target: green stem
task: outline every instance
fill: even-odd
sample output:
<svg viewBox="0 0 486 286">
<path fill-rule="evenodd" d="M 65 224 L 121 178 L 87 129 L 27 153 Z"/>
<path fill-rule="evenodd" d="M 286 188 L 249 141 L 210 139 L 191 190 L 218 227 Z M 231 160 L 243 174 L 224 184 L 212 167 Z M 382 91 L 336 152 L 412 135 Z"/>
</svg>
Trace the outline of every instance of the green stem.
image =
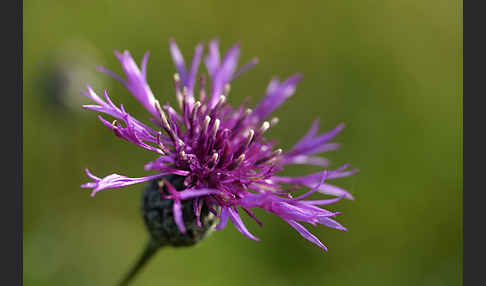
<svg viewBox="0 0 486 286">
<path fill-rule="evenodd" d="M 135 277 L 142 268 L 157 251 L 160 247 L 160 246 L 151 240 L 150 239 L 143 252 L 136 263 L 127 274 L 123 280 L 117 285 L 122 286 L 124 286 L 129 285 L 130 281 Z"/>
</svg>

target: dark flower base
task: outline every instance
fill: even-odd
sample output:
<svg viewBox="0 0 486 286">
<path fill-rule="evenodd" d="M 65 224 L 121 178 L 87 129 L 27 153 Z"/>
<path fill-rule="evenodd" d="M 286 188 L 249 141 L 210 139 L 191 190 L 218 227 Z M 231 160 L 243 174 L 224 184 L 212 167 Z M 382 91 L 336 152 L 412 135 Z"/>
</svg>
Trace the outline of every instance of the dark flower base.
<svg viewBox="0 0 486 286">
<path fill-rule="evenodd" d="M 173 213 L 173 200 L 169 199 L 164 199 L 161 195 L 169 195 L 167 187 L 160 188 L 158 183 L 162 180 L 166 180 L 171 184 L 179 191 L 184 189 L 184 181 L 185 177 L 175 175 L 171 175 L 160 179 L 151 181 L 145 189 L 142 196 L 142 212 L 145 223 L 153 241 L 159 245 L 184 246 L 190 246 L 197 243 L 209 234 L 217 222 L 217 218 L 204 205 L 201 211 L 201 227 L 197 226 L 193 205 L 193 199 L 190 199 L 182 201 L 182 210 L 186 233 L 181 233 L 174 220 Z"/>
</svg>

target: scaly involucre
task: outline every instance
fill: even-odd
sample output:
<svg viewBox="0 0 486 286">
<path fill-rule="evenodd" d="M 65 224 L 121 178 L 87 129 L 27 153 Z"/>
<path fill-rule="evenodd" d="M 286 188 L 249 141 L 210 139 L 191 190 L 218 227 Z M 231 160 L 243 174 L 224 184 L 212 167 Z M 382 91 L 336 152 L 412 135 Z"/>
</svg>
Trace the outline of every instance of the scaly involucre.
<svg viewBox="0 0 486 286">
<path fill-rule="evenodd" d="M 170 50 L 177 72 L 174 76 L 175 92 L 180 111 L 176 111 L 170 105 L 161 105 L 152 93 L 146 78 L 148 51 L 144 56 L 139 68 L 128 51 L 115 52 L 125 74 L 125 79 L 102 67 L 98 69 L 120 81 L 151 115 L 151 127 L 139 121 L 126 112 L 122 104 L 120 108 L 112 102 L 105 89 L 103 98 L 99 97 L 88 85 L 85 93 L 96 105 L 85 105 L 84 108 L 106 114 L 117 119 L 110 122 L 99 116 L 100 120 L 117 136 L 155 153 L 158 158 L 145 164 L 145 171 L 155 171 L 154 175 L 132 179 L 115 173 L 102 178 L 96 177 L 86 169 L 86 173 L 93 181 L 81 186 L 92 189 L 91 197 L 101 190 L 119 188 L 160 178 L 172 174 L 186 177 L 184 182 L 185 190 L 177 191 L 167 182 L 170 194 L 164 197 L 173 200 L 174 220 L 182 234 L 186 231 L 181 210 L 181 200 L 193 199 L 196 218 L 204 205 L 219 218 L 218 231 L 226 226 L 229 219 L 240 232 L 251 239 L 258 240 L 245 226 L 240 216 L 240 209 L 244 211 L 259 224 L 251 209 L 261 208 L 282 218 L 305 238 L 326 250 L 325 246 L 299 222 L 319 224 L 340 230 L 347 230 L 333 219 L 338 213 L 318 207 L 336 202 L 343 198 L 354 199 L 347 191 L 324 182 L 328 180 L 353 175 L 357 169 L 348 170 L 348 164 L 334 170 L 328 170 L 299 177 L 275 176 L 288 164 L 303 164 L 327 167 L 329 162 L 315 154 L 337 149 L 339 144 L 329 142 L 344 128 L 343 123 L 327 133 L 318 134 L 318 121 L 314 122 L 308 133 L 287 152 L 275 148 L 275 142 L 264 138 L 266 131 L 278 122 L 277 118 L 268 119 L 269 115 L 294 93 L 301 76 L 296 74 L 281 82 L 276 78 L 271 81 L 262 100 L 252 109 L 242 106 L 234 108 L 226 103 L 231 81 L 257 64 L 256 58 L 237 70 L 240 51 L 239 44 L 233 45 L 221 60 L 217 40 L 210 41 L 208 54 L 203 58 L 203 45 L 197 45 L 189 68 L 175 42 L 170 40 Z M 197 76 L 201 59 L 205 64 L 209 78 L 209 89 L 206 88 L 206 79 L 204 75 Z M 323 200 L 313 200 L 305 199 L 316 192 L 336 197 Z M 306 187 L 311 189 L 295 198 L 290 194 L 301 187 Z M 195 91 L 197 80 L 199 89 Z"/>
</svg>

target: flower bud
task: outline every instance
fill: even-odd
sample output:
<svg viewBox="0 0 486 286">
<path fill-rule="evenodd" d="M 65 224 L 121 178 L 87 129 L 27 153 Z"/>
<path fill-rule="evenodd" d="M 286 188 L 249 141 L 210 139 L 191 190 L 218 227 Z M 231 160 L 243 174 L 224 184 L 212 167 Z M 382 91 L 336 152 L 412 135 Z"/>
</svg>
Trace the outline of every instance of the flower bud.
<svg viewBox="0 0 486 286">
<path fill-rule="evenodd" d="M 204 205 L 201 210 L 200 219 L 200 226 L 198 226 L 197 219 L 194 209 L 194 199 L 182 200 L 182 208 L 183 218 L 186 229 L 186 233 L 181 233 L 175 222 L 173 212 L 173 200 L 164 198 L 164 196 L 169 195 L 167 188 L 163 182 L 165 181 L 173 185 L 178 191 L 185 190 L 184 181 L 186 177 L 175 175 L 171 175 L 162 178 L 150 181 L 143 193 L 142 198 L 142 212 L 145 224 L 151 236 L 152 240 L 160 245 L 183 246 L 190 246 L 195 244 L 208 235 L 213 229 L 217 221 L 217 217 Z"/>
</svg>

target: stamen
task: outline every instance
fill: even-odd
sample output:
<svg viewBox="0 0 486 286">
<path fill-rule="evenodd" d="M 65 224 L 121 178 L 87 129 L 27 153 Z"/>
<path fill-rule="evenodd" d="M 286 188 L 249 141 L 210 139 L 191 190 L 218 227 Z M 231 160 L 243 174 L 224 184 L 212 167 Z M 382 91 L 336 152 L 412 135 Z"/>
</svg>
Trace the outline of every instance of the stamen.
<svg viewBox="0 0 486 286">
<path fill-rule="evenodd" d="M 264 121 L 259 130 L 259 135 L 260 135 L 267 131 L 270 127 L 270 123 L 268 121 Z"/>
<path fill-rule="evenodd" d="M 226 96 L 222 95 L 221 95 L 218 101 L 214 107 L 212 109 L 210 115 L 214 117 L 215 117 L 217 113 L 224 105 L 226 101 Z"/>
<path fill-rule="evenodd" d="M 178 88 L 176 91 L 176 98 L 179 106 L 182 111 L 183 103 L 183 96 L 179 90 Z"/>
<path fill-rule="evenodd" d="M 242 163 L 245 159 L 246 155 L 244 154 L 243 154 L 239 156 L 235 162 L 237 165 L 237 166 Z"/>
<path fill-rule="evenodd" d="M 279 118 L 277 117 L 275 117 L 271 119 L 270 124 L 271 127 L 275 126 L 279 121 Z"/>
<path fill-rule="evenodd" d="M 199 110 L 199 109 L 201 106 L 201 102 L 199 101 L 197 101 L 194 105 L 193 107 L 191 119 L 193 123 L 194 122 L 196 121 L 197 114 Z"/>
<path fill-rule="evenodd" d="M 184 116 L 185 114 L 187 104 L 188 92 L 188 91 L 186 86 L 183 87 L 182 100 L 182 109 L 181 107 L 183 115 Z"/>
<path fill-rule="evenodd" d="M 205 102 L 206 98 L 206 90 L 205 92 L 206 84 L 206 80 L 204 75 L 201 75 L 200 78 L 200 100 L 203 104 Z"/>
<path fill-rule="evenodd" d="M 182 159 L 182 160 L 187 161 L 188 159 L 187 155 L 182 149 L 179 153 L 179 154 Z"/>
<path fill-rule="evenodd" d="M 200 101 L 196 101 L 194 105 L 193 106 L 193 111 L 192 109 L 193 116 L 194 118 L 194 113 L 198 111 L 196 110 L 201 106 L 201 102 Z"/>
<path fill-rule="evenodd" d="M 211 156 L 211 161 L 214 163 L 216 163 L 219 157 L 219 154 L 217 153 L 213 153 L 212 158 Z"/>
<path fill-rule="evenodd" d="M 223 90 L 224 95 L 228 95 L 231 89 L 231 85 L 228 83 L 224 85 L 224 92 Z"/>
<path fill-rule="evenodd" d="M 226 97 L 223 93 L 223 95 L 221 95 L 218 101 L 217 106 L 219 106 L 225 103 L 226 101 Z"/>
<path fill-rule="evenodd" d="M 190 119 L 190 133 L 192 137 L 195 132 L 196 124 L 195 124 L 197 117 L 199 109 L 200 109 L 201 103 L 202 102 L 198 101 L 193 105 L 192 113 Z"/>
<path fill-rule="evenodd" d="M 161 118 L 162 126 L 165 128 L 170 130 L 171 129 L 166 116 L 160 105 L 159 101 L 157 100 L 156 99 L 154 104 L 157 110 L 158 111 Z"/>
<path fill-rule="evenodd" d="M 208 129 L 211 119 L 211 117 L 210 116 L 206 116 L 203 124 L 203 133 L 206 133 Z"/>
<path fill-rule="evenodd" d="M 157 140 L 156 142 L 158 146 L 161 150 L 162 151 L 162 155 L 165 155 L 169 153 L 170 151 L 161 141 L 161 132 L 158 132 L 157 135 Z"/>
<path fill-rule="evenodd" d="M 275 150 L 272 154 L 273 157 L 280 156 L 282 154 L 283 150 L 282 149 L 279 149 Z"/>
<path fill-rule="evenodd" d="M 218 119 L 216 119 L 212 129 L 212 137 L 216 137 L 216 135 L 220 125 L 220 120 Z"/>
<path fill-rule="evenodd" d="M 244 155 L 246 154 L 241 154 L 229 167 L 228 169 L 231 170 L 235 169 L 237 167 L 244 161 L 246 156 Z"/>
<path fill-rule="evenodd" d="M 254 137 L 255 133 L 256 132 L 252 129 L 250 129 L 249 132 L 247 139 L 246 148 L 251 143 Z"/>
<path fill-rule="evenodd" d="M 178 138 L 174 130 L 171 129 L 170 125 L 166 116 L 160 105 L 159 101 L 157 100 L 156 99 L 154 104 L 161 117 L 162 126 L 166 132 L 167 132 L 174 144 L 177 144 Z"/>
<path fill-rule="evenodd" d="M 268 156 L 256 161 L 255 164 L 255 165 L 266 164 L 273 164 L 279 157 L 282 153 L 283 151 L 282 149 L 278 149 L 274 151 Z"/>
<path fill-rule="evenodd" d="M 278 159 L 278 157 L 274 157 L 270 159 L 265 162 L 264 163 L 268 165 L 271 165 L 275 163 Z"/>
<path fill-rule="evenodd" d="M 176 97 L 179 105 L 182 110 L 182 96 L 180 92 L 179 85 L 180 87 L 180 75 L 177 73 L 175 73 L 173 77 L 176 93 Z"/>
<path fill-rule="evenodd" d="M 180 82 L 180 75 L 177 73 L 175 73 L 173 77 L 174 78 L 174 82 L 177 84 L 181 83 Z"/>
<path fill-rule="evenodd" d="M 203 104 L 205 102 L 207 97 L 206 95 L 206 91 L 204 90 L 200 90 L 200 100 Z"/>
<path fill-rule="evenodd" d="M 188 92 L 187 86 L 184 86 L 183 89 L 183 99 L 186 100 Z"/>
<path fill-rule="evenodd" d="M 233 130 L 232 134 L 232 138 L 238 134 L 240 132 L 238 132 L 242 124 L 251 113 L 253 112 L 252 109 L 248 108 L 249 109 L 246 109 L 242 116 L 239 118 L 235 125 L 232 129 Z"/>
<path fill-rule="evenodd" d="M 251 129 L 247 132 L 249 132 L 248 137 L 247 135 L 246 140 L 235 153 L 235 156 L 239 156 L 241 154 L 245 152 L 245 151 L 252 142 L 254 138 L 255 133 L 253 129 Z"/>
</svg>

